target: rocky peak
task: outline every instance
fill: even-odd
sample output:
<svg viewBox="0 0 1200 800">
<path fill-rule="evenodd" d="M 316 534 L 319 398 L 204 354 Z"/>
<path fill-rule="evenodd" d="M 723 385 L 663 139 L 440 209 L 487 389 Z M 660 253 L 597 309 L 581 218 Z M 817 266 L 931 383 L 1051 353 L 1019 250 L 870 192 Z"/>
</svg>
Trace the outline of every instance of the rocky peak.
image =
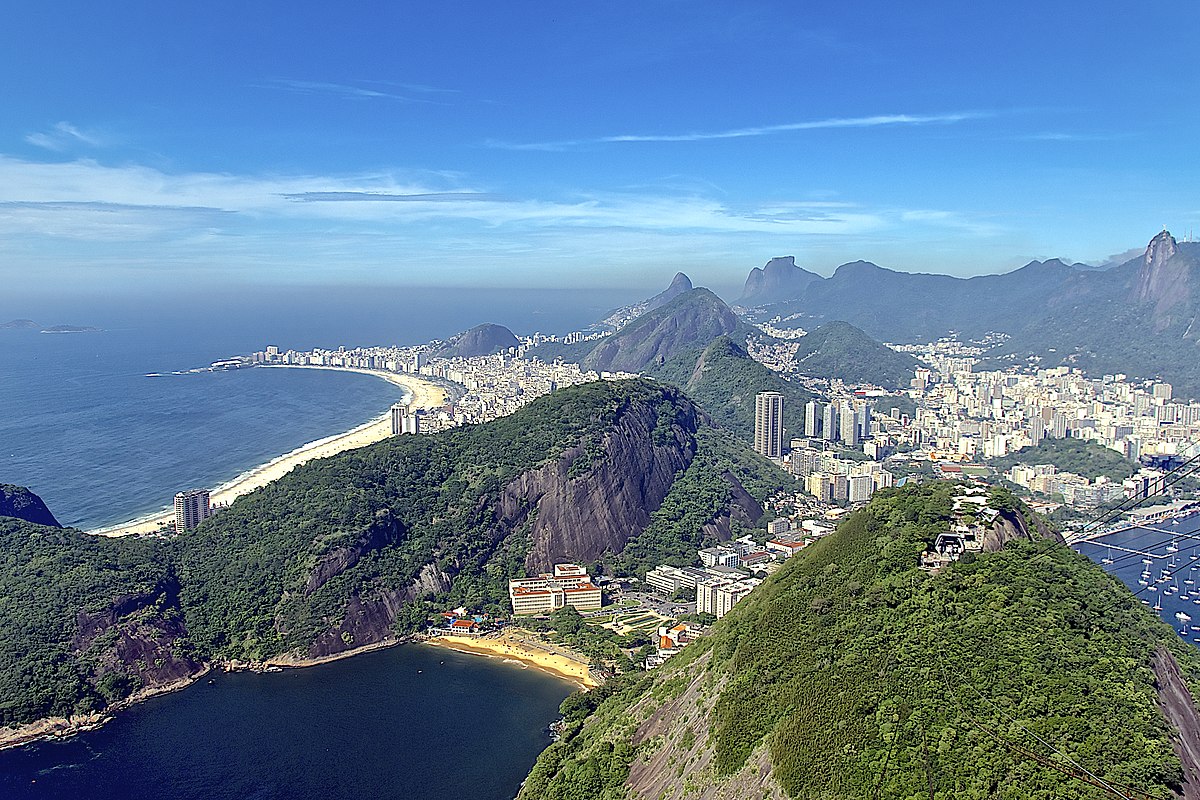
<svg viewBox="0 0 1200 800">
<path fill-rule="evenodd" d="M 689 277 L 685 274 L 681 272 L 677 272 L 668 288 L 667 292 L 672 292 L 676 294 L 692 290 L 694 287 Z"/>
<path fill-rule="evenodd" d="M 745 283 L 740 302 L 744 304 L 756 304 L 776 302 L 800 297 L 811 283 L 821 280 L 820 276 L 796 265 L 794 255 L 771 258 L 762 268 L 755 267 L 750 272 Z"/>
<path fill-rule="evenodd" d="M 1165 229 L 1153 238 L 1148 245 L 1144 257 L 1144 265 L 1150 267 L 1156 263 L 1160 264 L 1175 255 L 1178 251 L 1178 245 L 1173 236 Z"/>
<path fill-rule="evenodd" d="M 1168 313 L 1175 306 L 1188 299 L 1190 292 L 1190 266 L 1188 259 L 1179 257 L 1180 250 L 1177 242 L 1165 228 L 1148 243 L 1138 274 L 1134 292 L 1134 302 L 1154 304 L 1154 321 L 1157 329 L 1170 325 L 1171 319 Z"/>
</svg>

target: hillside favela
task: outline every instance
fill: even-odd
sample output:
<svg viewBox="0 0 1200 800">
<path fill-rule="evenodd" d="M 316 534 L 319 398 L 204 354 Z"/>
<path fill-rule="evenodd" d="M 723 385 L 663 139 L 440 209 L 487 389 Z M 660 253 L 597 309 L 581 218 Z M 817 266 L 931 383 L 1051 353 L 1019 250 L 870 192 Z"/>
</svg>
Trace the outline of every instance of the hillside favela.
<svg viewBox="0 0 1200 800">
<path fill-rule="evenodd" d="M 619 3 L 596 7 L 282 4 L 112 7 L 56 0 L 10 12 L 0 35 L 7 87 L 0 142 L 0 798 L 427 800 L 1200 800 L 1200 252 L 1195 151 L 1200 115 L 1188 98 L 1198 11 L 1173 4 L 1011 5 Z"/>
</svg>

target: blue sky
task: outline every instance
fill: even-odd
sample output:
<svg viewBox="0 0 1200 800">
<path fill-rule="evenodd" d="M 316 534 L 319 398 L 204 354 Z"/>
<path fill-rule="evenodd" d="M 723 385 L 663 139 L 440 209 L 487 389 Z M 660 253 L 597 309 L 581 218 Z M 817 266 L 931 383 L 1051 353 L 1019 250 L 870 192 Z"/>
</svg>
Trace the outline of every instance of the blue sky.
<svg viewBox="0 0 1200 800">
<path fill-rule="evenodd" d="M 1060 256 L 1092 262 L 1143 244 L 1165 223 L 1179 236 L 1199 227 L 1196 6 L 1176 3 L 748 3 L 652 2 L 587 4 L 507 3 L 86 3 L 12 3 L 0 32 L 0 280 L 11 297 L 69 291 L 141 292 L 180 286 L 290 284 L 658 287 L 681 269 L 699 283 L 732 292 L 750 268 L 785 253 L 821 273 L 859 257 L 896 269 L 966 275 L 1008 270 L 1032 259 Z"/>
</svg>

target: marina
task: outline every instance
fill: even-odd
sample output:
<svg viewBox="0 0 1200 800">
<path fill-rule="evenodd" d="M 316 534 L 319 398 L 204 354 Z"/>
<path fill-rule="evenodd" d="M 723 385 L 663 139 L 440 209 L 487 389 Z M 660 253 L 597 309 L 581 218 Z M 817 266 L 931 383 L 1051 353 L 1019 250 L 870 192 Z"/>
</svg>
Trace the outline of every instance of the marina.
<svg viewBox="0 0 1200 800">
<path fill-rule="evenodd" d="M 1155 524 L 1127 526 L 1072 544 L 1073 549 L 1087 556 L 1124 582 L 1143 604 L 1151 608 L 1185 640 L 1200 647 L 1200 625 L 1191 625 L 1193 615 L 1200 616 L 1200 528 L 1200 517 L 1190 505 L 1188 512 L 1157 520 Z"/>
</svg>

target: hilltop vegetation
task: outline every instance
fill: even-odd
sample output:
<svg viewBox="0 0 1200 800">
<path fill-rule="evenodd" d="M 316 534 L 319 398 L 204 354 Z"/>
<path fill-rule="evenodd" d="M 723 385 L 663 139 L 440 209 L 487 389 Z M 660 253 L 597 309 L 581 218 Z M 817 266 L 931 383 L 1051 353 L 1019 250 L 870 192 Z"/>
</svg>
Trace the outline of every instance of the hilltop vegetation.
<svg viewBox="0 0 1200 800">
<path fill-rule="evenodd" d="M 503 419 L 429 436 L 404 436 L 307 464 L 237 502 L 193 532 L 168 540 L 107 540 L 9 518 L 0 521 L 0 724 L 104 708 L 136 691 L 188 677 L 212 660 L 306 659 L 338 653 L 407 633 L 424 621 L 433 601 L 498 612 L 507 610 L 506 579 L 547 569 L 554 561 L 606 562 L 630 568 L 710 542 L 733 521 L 752 526 L 762 512 L 756 501 L 779 486 L 782 473 L 708 425 L 692 403 L 673 389 L 641 380 L 593 383 L 556 392 Z M 631 540 L 637 554 L 621 560 Z"/>
<path fill-rule="evenodd" d="M 1196 655 L 1113 578 L 1085 559 L 1050 541 L 1013 541 L 1002 551 L 965 559 L 935 577 L 916 569 L 917 555 L 949 522 L 951 484 L 933 483 L 880 492 L 866 508 L 851 515 L 833 535 L 802 552 L 715 626 L 711 635 L 687 649 L 641 685 L 615 686 L 610 696 L 564 703 L 568 735 L 543 753 L 520 797 L 548 800 L 571 797 L 582 782 L 595 797 L 622 797 L 645 792 L 663 799 L 702 795 L 720 785 L 722 797 L 864 798 L 985 797 L 1103 798 L 1104 792 L 1070 775 L 1066 761 L 1030 736 L 1032 731 L 1101 779 L 1167 799 L 1180 784 L 1182 771 L 1156 703 L 1154 658 L 1177 658 L 1193 683 L 1199 673 Z M 997 489 L 993 503 L 1017 529 L 1024 529 L 1020 508 L 1007 493 Z M 1018 747 L 1065 766 L 1061 771 L 1029 758 Z"/>
<path fill-rule="evenodd" d="M 1019 464 L 1032 466 L 1050 464 L 1060 472 L 1070 472 L 1092 479 L 1102 476 L 1118 482 L 1134 474 L 1138 468 L 1137 462 L 1126 458 L 1116 451 L 1094 442 L 1070 438 L 1046 438 L 1036 446 L 1031 446 L 989 462 L 999 471 L 1007 471 Z"/>
<path fill-rule="evenodd" d="M 858 328 L 846 322 L 834 321 L 822 325 L 798 340 L 799 349 L 796 354 L 797 371 L 806 375 L 828 379 L 837 378 L 848 384 L 868 383 L 889 388 L 903 388 L 908 386 L 920 362 L 911 356 L 896 351 L 877 341 Z"/>
<path fill-rule="evenodd" d="M 678 354 L 652 370 L 655 378 L 680 387 L 721 426 L 748 442 L 753 440 L 756 393 L 763 391 L 776 391 L 784 394 L 784 426 L 790 435 L 800 435 L 803 430 L 803 406 L 814 396 L 800 385 L 789 381 L 749 356 L 743 346 L 729 336 L 720 336 L 703 348 L 695 348 Z"/>
</svg>

